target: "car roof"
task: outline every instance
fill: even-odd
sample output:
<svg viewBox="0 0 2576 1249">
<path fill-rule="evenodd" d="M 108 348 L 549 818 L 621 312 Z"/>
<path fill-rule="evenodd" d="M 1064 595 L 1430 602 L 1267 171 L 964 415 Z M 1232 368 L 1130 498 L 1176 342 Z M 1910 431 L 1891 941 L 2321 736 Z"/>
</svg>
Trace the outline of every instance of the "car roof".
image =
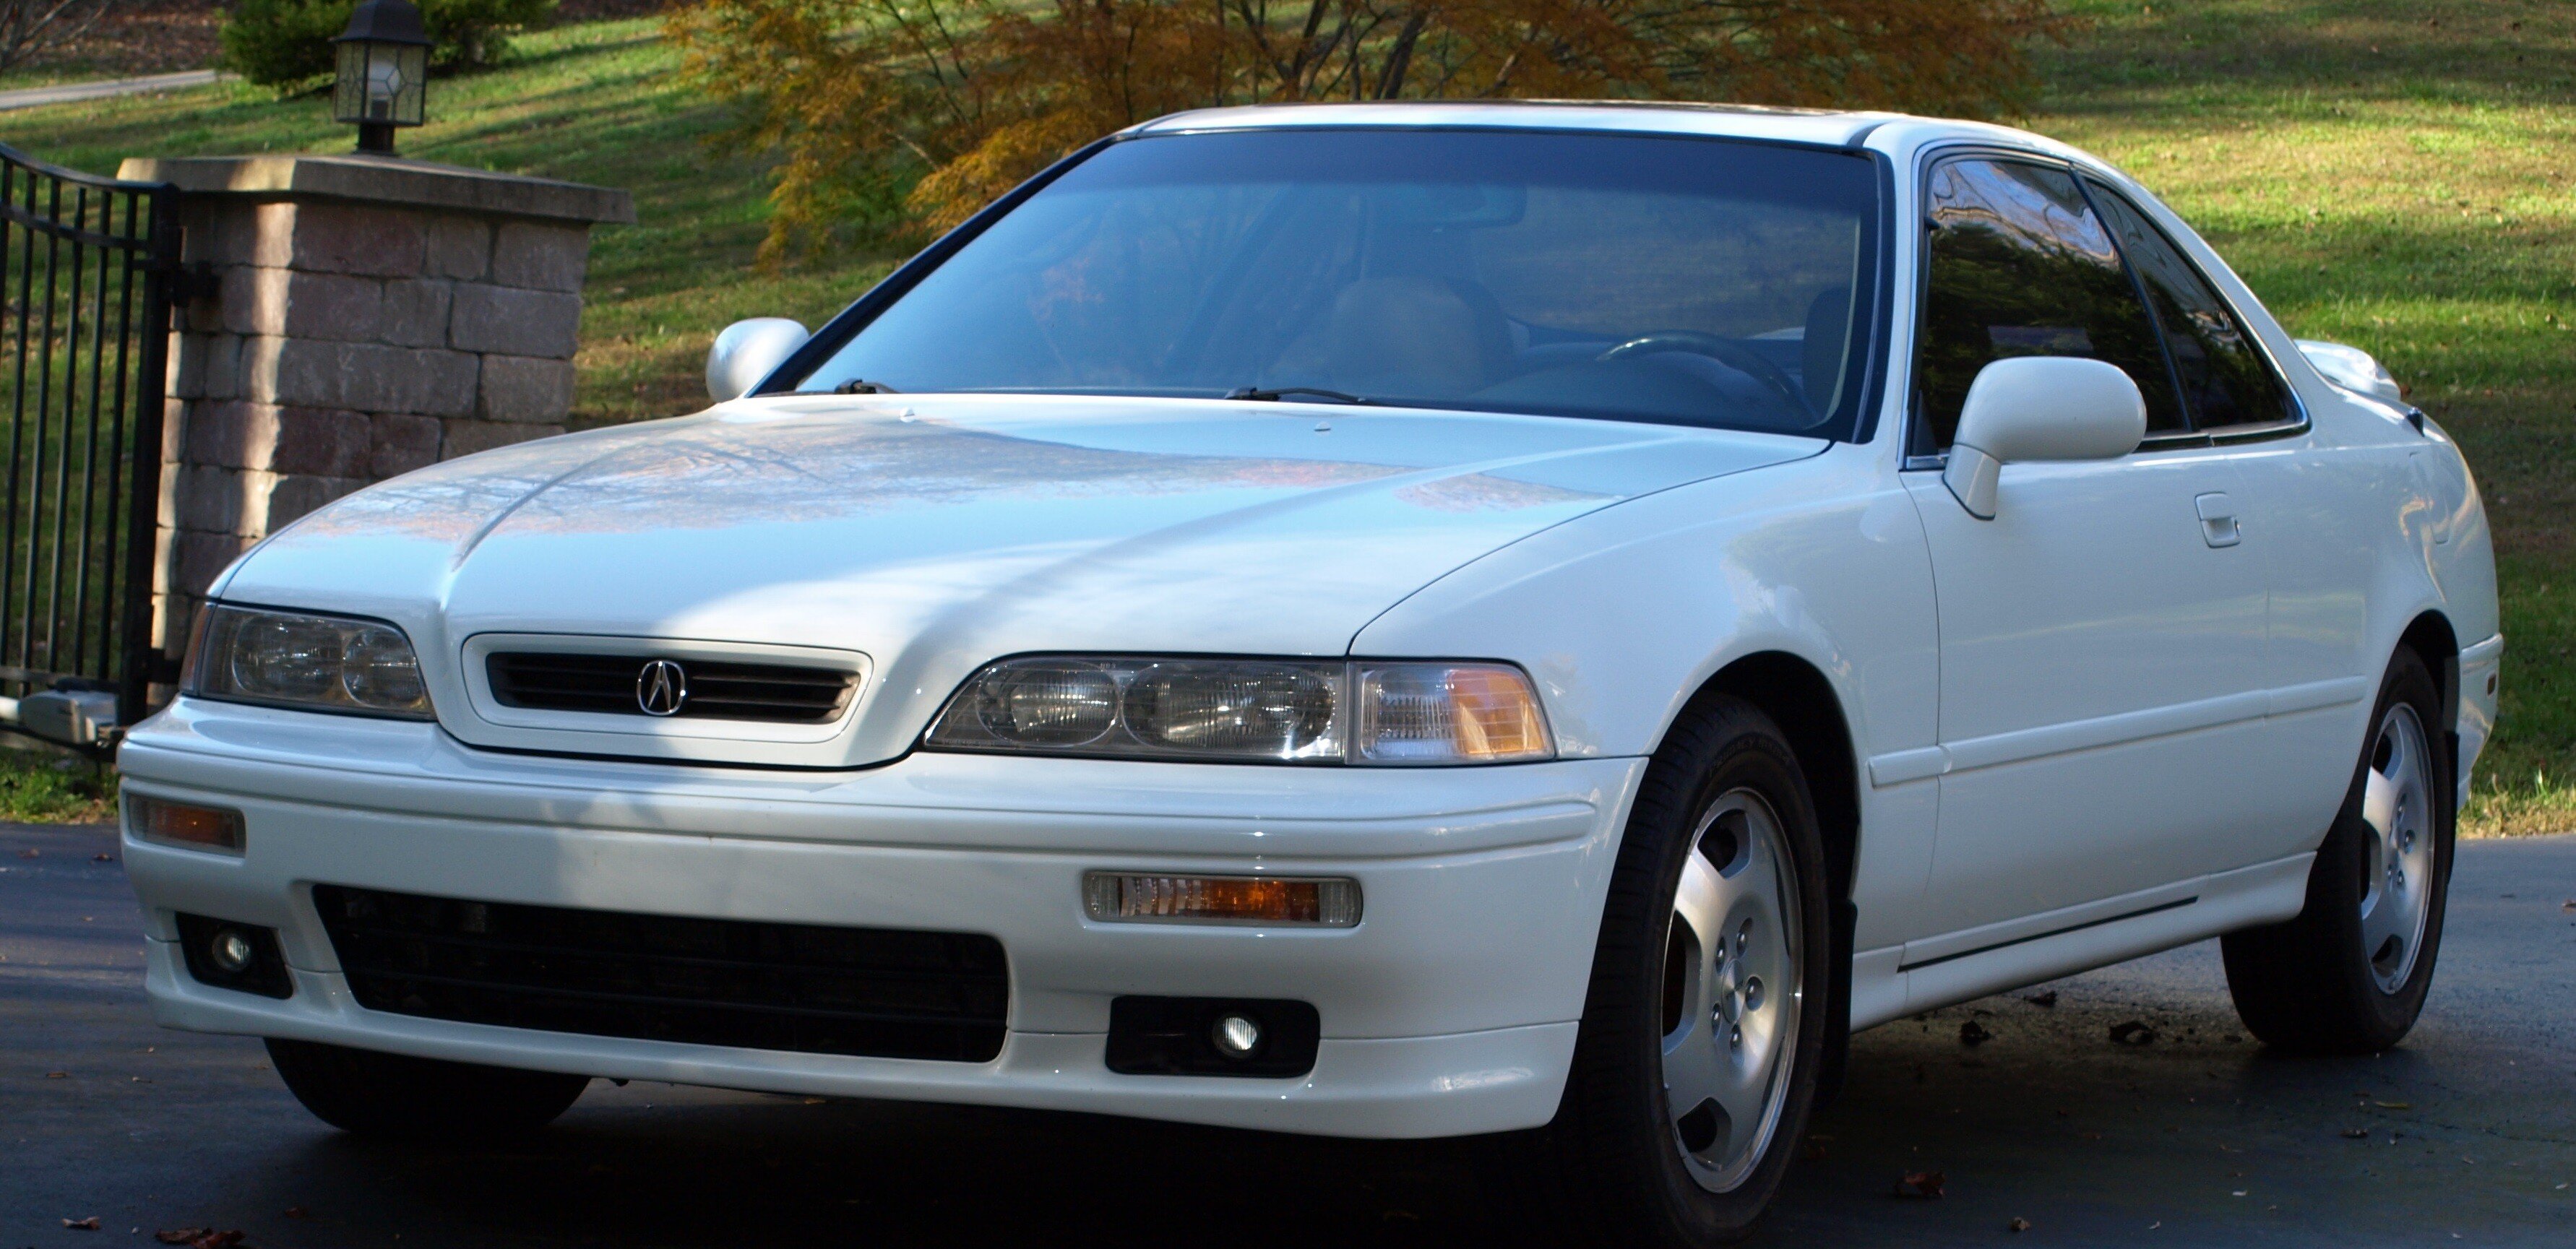
<svg viewBox="0 0 2576 1249">
<path fill-rule="evenodd" d="M 1902 122 L 1909 131 L 1935 130 L 1984 137 L 2046 142 L 2025 133 L 1991 125 L 1920 118 L 1896 113 L 1673 102 L 1533 101 L 1390 101 L 1386 102 L 1272 104 L 1197 110 L 1169 115 L 1129 128 L 1128 134 L 1160 134 L 1215 130 L 1368 127 L 1538 129 L 1727 137 L 1837 147 L 1856 146 L 1880 127 Z"/>
</svg>

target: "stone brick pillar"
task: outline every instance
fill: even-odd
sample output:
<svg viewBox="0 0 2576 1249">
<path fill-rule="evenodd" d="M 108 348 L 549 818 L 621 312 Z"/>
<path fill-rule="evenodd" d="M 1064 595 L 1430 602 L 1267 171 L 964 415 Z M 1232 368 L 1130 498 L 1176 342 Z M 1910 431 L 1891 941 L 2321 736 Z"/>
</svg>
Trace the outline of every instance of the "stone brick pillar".
<svg viewBox="0 0 2576 1249">
<path fill-rule="evenodd" d="M 212 292 L 183 309 L 170 355 L 155 635 L 171 650 L 212 579 L 250 544 L 301 515 L 362 486 L 451 457 L 562 431 L 573 395 L 575 352 L 591 226 L 635 220 L 627 192 L 402 159 L 299 155 L 125 160 L 119 177 L 180 186 L 185 262 L 210 274 Z"/>
</svg>

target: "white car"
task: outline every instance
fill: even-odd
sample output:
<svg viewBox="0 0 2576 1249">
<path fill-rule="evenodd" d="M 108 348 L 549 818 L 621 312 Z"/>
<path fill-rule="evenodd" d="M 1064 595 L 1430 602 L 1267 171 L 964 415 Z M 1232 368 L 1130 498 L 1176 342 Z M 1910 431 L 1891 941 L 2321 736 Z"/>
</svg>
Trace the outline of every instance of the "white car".
<svg viewBox="0 0 2576 1249">
<path fill-rule="evenodd" d="M 2285 1050 L 2379 1050 L 2408 1031 L 2436 962 L 2456 807 L 2493 721 L 2500 642 L 2488 526 L 2459 450 L 2358 350 L 2295 343 L 2181 219 L 2102 161 L 2019 130 L 1897 116 L 1704 107 L 1462 104 L 1260 108 L 1190 113 L 1132 128 L 1071 157 L 928 249 L 817 332 L 773 320 L 728 329 L 710 362 L 711 411 L 476 454 L 360 492 L 270 537 L 216 584 L 178 698 L 123 743 L 125 856 L 150 920 L 150 1001 L 166 1026 L 267 1037 L 286 1084 L 323 1119 L 352 1130 L 459 1133 L 541 1125 L 597 1077 L 1085 1111 L 1348 1137 L 1496 1135 L 1505 1190 L 1588 1234 L 1650 1245 L 1724 1242 L 1752 1226 L 1859 1028 L 2217 935 L 2248 1028 Z"/>
</svg>

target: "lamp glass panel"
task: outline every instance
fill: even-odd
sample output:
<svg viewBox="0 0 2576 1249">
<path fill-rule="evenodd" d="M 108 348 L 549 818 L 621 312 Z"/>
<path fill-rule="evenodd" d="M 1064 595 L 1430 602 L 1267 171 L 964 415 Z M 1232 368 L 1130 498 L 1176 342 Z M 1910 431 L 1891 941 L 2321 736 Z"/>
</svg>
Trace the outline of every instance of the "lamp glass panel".
<svg viewBox="0 0 2576 1249">
<path fill-rule="evenodd" d="M 393 123 L 402 126 L 421 126 L 424 121 L 428 48 L 420 45 L 396 45 L 388 49 L 396 63 L 396 74 L 401 85 L 393 101 Z"/>
<path fill-rule="evenodd" d="M 411 126 L 423 125 L 428 47 L 417 45 L 352 41 L 337 44 L 337 78 L 334 89 L 334 118 L 340 122 Z"/>
<path fill-rule="evenodd" d="M 333 115 L 336 122 L 353 124 L 366 120 L 363 87 L 366 77 L 367 45 L 356 42 L 341 42 L 336 45 L 336 75 L 333 98 Z"/>
</svg>

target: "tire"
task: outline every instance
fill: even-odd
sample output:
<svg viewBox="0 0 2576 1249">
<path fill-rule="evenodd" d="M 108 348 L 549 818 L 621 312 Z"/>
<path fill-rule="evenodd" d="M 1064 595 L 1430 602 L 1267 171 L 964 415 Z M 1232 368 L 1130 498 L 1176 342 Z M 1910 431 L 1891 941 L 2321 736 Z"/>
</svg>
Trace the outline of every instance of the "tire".
<svg viewBox="0 0 2576 1249">
<path fill-rule="evenodd" d="M 266 1043 L 274 1067 L 290 1091 L 312 1114 L 333 1126 L 356 1134 L 411 1138 L 471 1139 L 517 1135 L 540 1129 L 566 1111 L 587 1087 L 590 1077 L 440 1061 L 309 1042 L 269 1039 Z"/>
<path fill-rule="evenodd" d="M 1515 1218 L 1510 1230 L 1539 1242 L 1683 1247 L 1734 1243 L 1752 1234 L 1791 1165 L 1824 1069 L 1834 943 L 1823 850 L 1809 791 L 1794 754 L 1774 722 L 1747 702 L 1722 696 L 1705 702 L 1674 729 L 1648 768 L 1614 868 L 1572 1067 L 1558 1114 L 1546 1128 L 1495 1139 L 1485 1172 L 1491 1194 Z M 1713 927 L 1729 948 L 1713 957 L 1702 928 Z"/>
<path fill-rule="evenodd" d="M 2311 869 L 2303 912 L 2290 921 L 2226 935 L 2221 944 L 2230 992 L 2243 1023 L 2265 1045 L 2296 1054 L 2362 1054 L 2395 1047 L 2416 1021 L 2428 991 L 2442 937 L 2455 834 L 2454 777 L 2439 688 L 2419 656 L 2403 649 L 2391 660 L 2354 780 Z"/>
</svg>

